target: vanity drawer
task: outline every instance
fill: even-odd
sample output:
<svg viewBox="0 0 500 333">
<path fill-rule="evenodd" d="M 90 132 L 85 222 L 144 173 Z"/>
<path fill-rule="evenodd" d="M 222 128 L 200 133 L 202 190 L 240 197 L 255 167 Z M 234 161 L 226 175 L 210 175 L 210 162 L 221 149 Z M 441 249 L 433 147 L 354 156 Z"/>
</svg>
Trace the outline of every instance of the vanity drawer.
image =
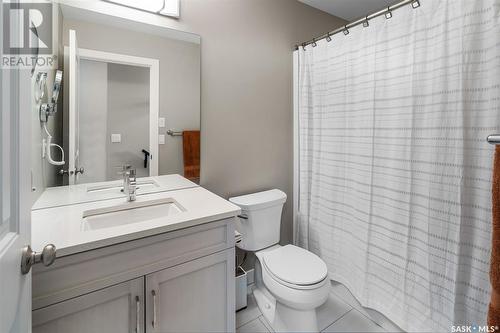
<svg viewBox="0 0 500 333">
<path fill-rule="evenodd" d="M 58 258 L 52 266 L 46 267 L 39 265 L 33 266 L 33 310 L 37 309 L 119 283 L 149 274 L 217 252 L 234 247 L 234 219 L 226 219 L 218 221 L 115 245 L 73 255 Z"/>
</svg>

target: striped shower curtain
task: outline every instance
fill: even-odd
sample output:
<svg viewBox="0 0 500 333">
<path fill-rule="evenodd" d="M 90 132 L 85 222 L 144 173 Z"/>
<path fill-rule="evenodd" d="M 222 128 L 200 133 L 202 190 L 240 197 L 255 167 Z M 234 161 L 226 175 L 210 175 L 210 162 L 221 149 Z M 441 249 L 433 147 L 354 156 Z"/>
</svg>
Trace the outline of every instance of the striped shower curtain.
<svg viewBox="0 0 500 333">
<path fill-rule="evenodd" d="M 379 310 L 406 331 L 451 331 L 453 325 L 485 325 L 490 289 L 488 277 L 491 235 L 491 182 L 493 147 L 485 142 L 486 135 L 500 131 L 500 0 L 420 0 L 421 7 L 414 9 L 409 5 L 394 11 L 392 18 L 379 17 L 371 21 L 368 27 L 359 26 L 351 29 L 347 35 L 337 33 L 330 42 L 322 39 L 314 49 L 311 45 L 298 51 L 299 208 L 296 228 L 297 244 L 317 254 L 326 261 L 331 279 L 344 283 L 364 306 Z"/>
</svg>

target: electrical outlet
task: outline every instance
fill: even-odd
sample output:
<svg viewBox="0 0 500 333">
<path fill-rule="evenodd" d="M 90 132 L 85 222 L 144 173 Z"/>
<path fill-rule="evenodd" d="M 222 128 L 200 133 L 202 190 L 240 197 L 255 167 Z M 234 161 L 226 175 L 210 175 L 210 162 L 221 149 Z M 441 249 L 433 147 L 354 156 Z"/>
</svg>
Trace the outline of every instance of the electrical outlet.
<svg viewBox="0 0 500 333">
<path fill-rule="evenodd" d="M 114 143 L 121 143 L 121 134 L 111 134 L 111 142 Z"/>
<path fill-rule="evenodd" d="M 164 128 L 165 126 L 165 119 L 164 117 L 160 117 L 158 120 L 158 125 L 160 128 Z"/>
</svg>

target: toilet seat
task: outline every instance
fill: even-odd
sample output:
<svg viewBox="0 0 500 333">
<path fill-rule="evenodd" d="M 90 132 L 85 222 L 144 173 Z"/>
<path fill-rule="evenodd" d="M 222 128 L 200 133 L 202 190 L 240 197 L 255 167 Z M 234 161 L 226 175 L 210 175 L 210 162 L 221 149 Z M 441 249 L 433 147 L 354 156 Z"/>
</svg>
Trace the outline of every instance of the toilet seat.
<svg viewBox="0 0 500 333">
<path fill-rule="evenodd" d="M 267 252 L 262 255 L 262 259 L 263 267 L 272 278 L 281 284 L 294 289 L 314 289 L 326 279 L 328 272 L 326 264 L 316 255 L 304 249 L 291 245 L 287 245 Z"/>
</svg>

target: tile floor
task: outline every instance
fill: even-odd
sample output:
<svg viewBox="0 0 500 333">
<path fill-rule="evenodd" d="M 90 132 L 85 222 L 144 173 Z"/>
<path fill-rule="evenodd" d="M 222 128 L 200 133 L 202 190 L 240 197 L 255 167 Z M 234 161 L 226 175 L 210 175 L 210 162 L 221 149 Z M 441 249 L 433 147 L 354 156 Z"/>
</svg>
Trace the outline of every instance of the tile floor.
<svg viewBox="0 0 500 333">
<path fill-rule="evenodd" d="M 403 332 L 402 330 L 383 315 L 373 310 L 363 308 L 346 287 L 339 283 L 332 282 L 332 286 L 329 299 L 318 311 L 318 321 L 321 332 Z M 249 333 L 272 332 L 271 328 L 261 313 L 251 293 L 248 297 L 248 304 L 246 309 L 237 312 L 236 317 L 236 327 L 238 333 Z"/>
</svg>

